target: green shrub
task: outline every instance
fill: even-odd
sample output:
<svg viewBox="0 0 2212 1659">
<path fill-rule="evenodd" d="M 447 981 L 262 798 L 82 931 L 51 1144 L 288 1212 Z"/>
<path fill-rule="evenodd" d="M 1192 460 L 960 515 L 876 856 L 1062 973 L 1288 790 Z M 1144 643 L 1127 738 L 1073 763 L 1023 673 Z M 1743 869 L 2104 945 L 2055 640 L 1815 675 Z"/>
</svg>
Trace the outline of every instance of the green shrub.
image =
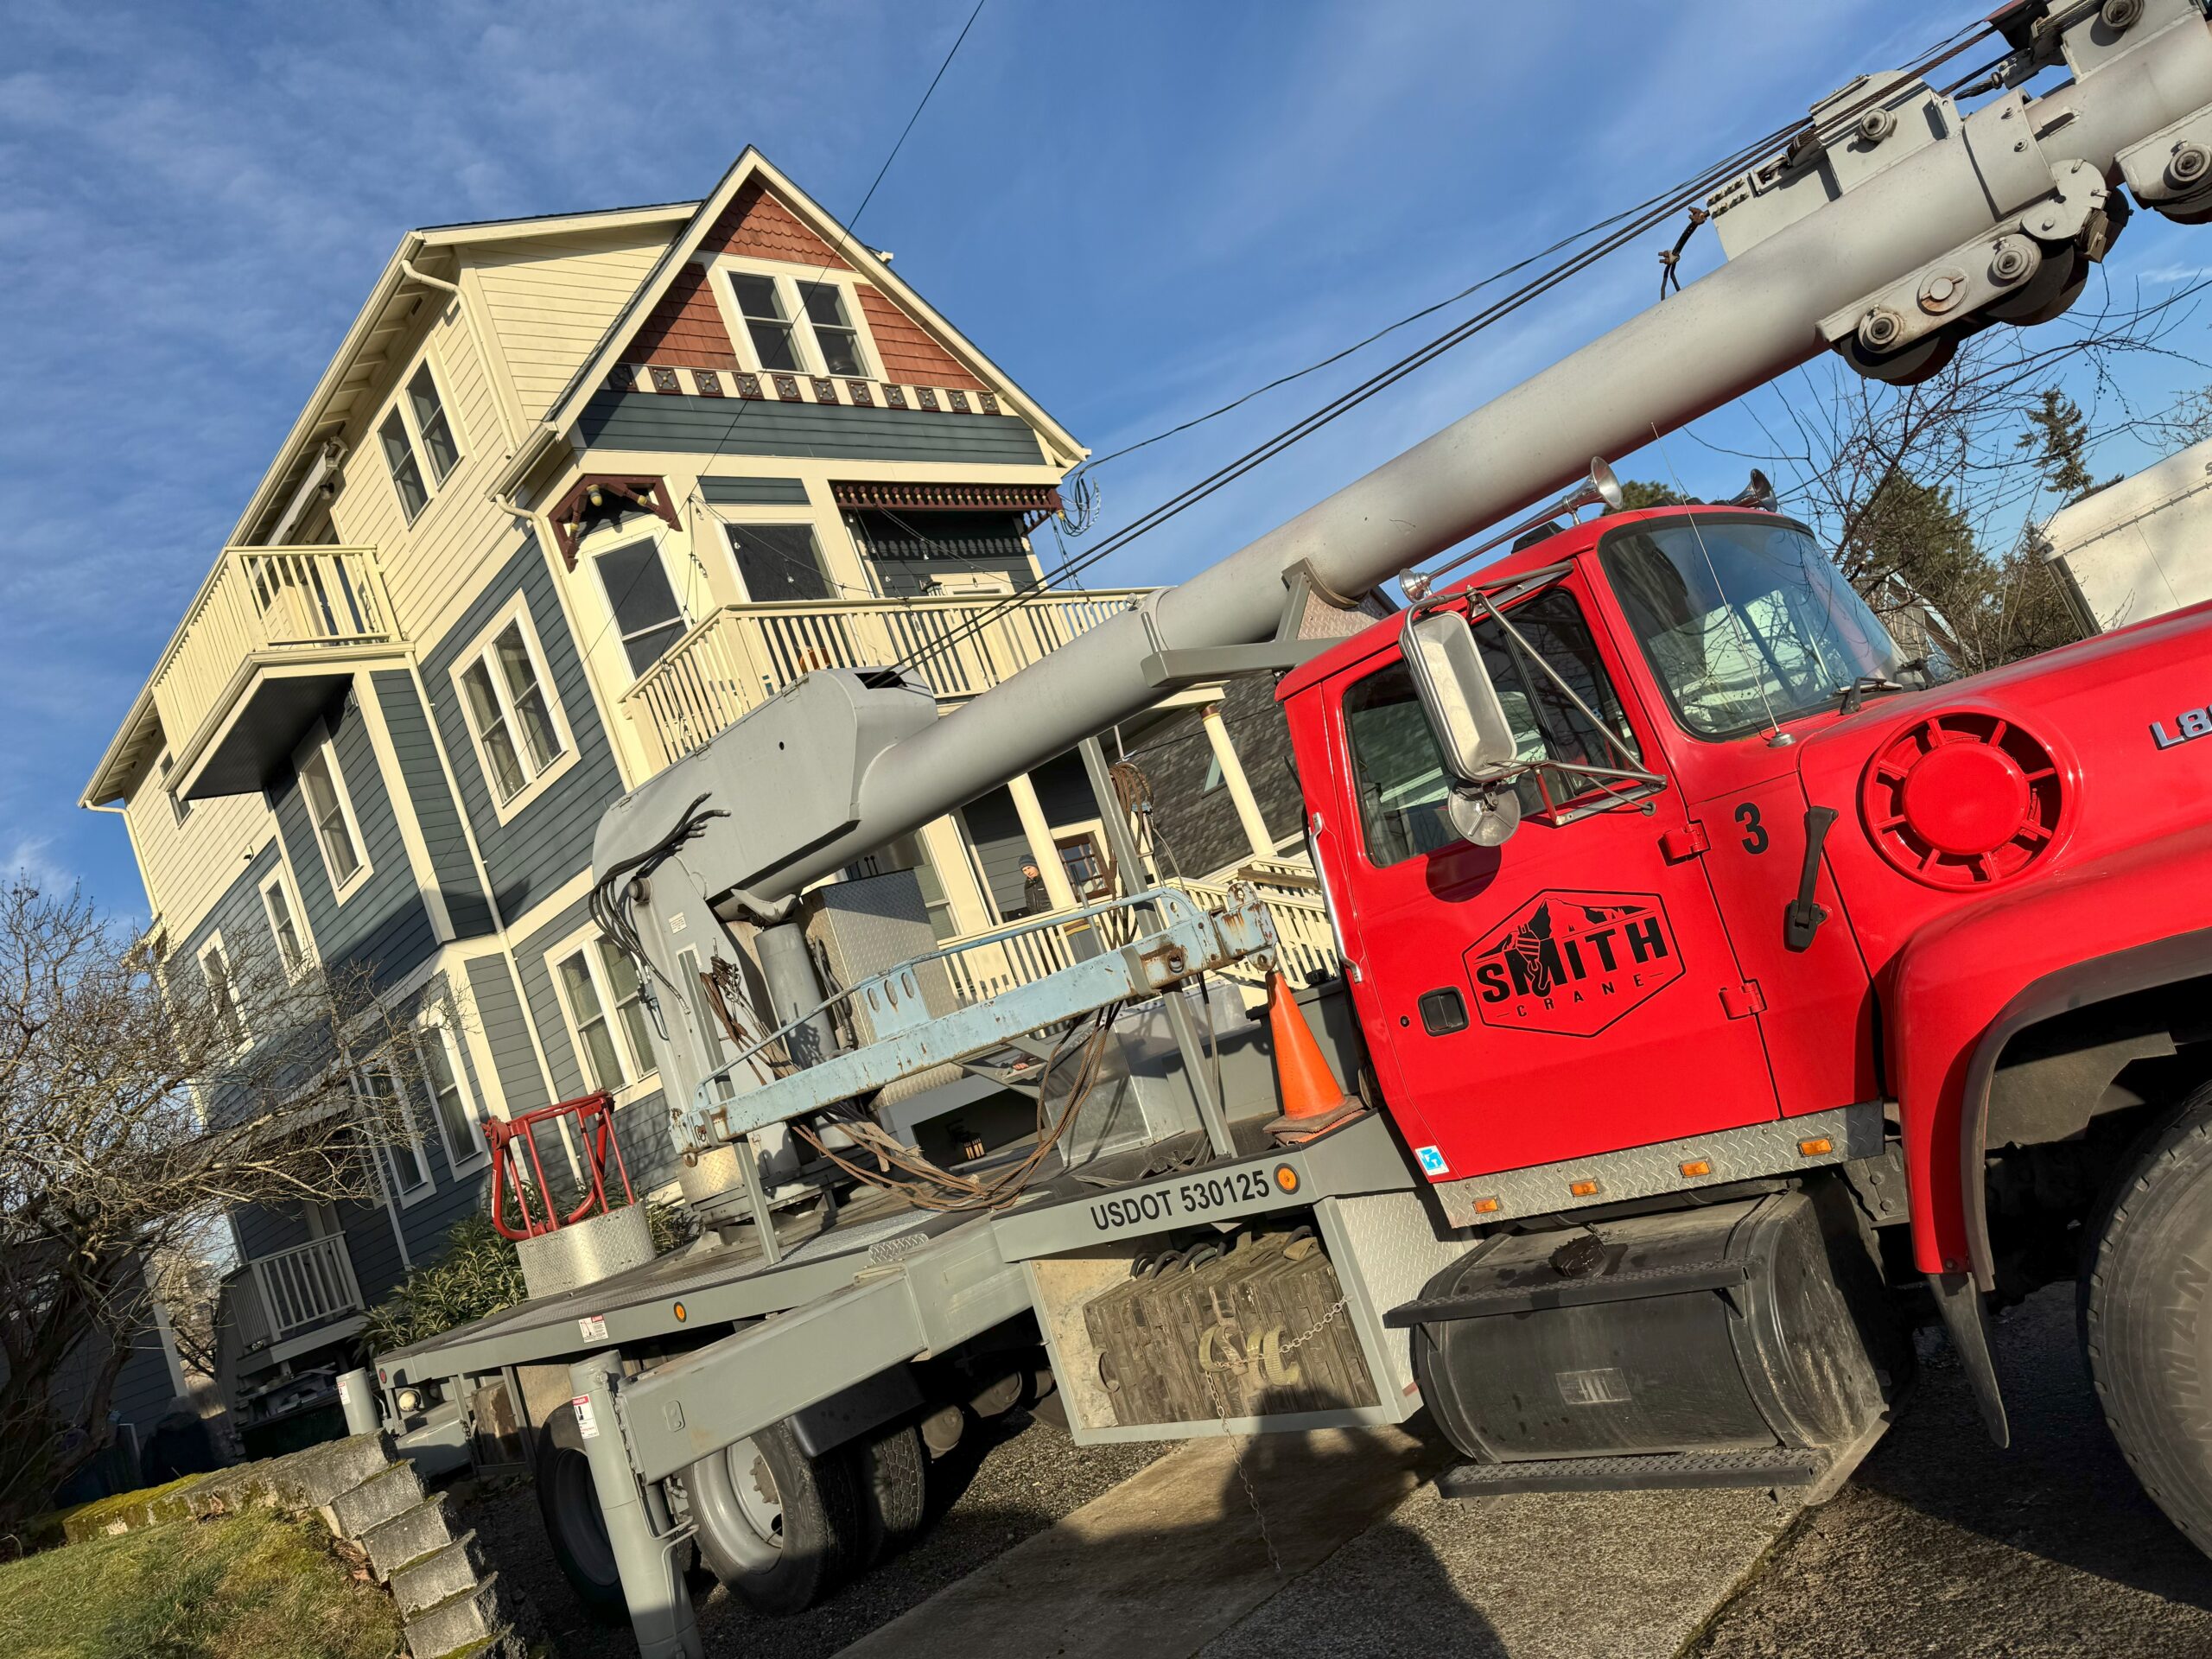
<svg viewBox="0 0 2212 1659">
<path fill-rule="evenodd" d="M 362 1334 L 371 1353 L 379 1354 L 414 1344 L 521 1303 L 529 1295 L 515 1243 L 499 1233 L 487 1215 L 478 1214 L 463 1218 L 448 1230 L 437 1261 L 413 1268 L 379 1306 L 369 1311 Z M 646 1213 L 656 1253 L 664 1254 L 688 1242 L 696 1230 L 680 1205 L 650 1202 Z"/>
</svg>

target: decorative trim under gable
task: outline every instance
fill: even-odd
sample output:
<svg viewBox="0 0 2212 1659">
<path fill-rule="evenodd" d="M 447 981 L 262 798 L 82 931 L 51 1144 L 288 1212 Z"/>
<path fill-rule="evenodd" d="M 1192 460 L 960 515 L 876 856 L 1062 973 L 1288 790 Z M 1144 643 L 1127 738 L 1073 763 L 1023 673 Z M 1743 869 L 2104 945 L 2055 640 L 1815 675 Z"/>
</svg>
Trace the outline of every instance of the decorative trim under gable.
<svg viewBox="0 0 2212 1659">
<path fill-rule="evenodd" d="M 683 528 L 664 478 L 587 474 L 547 511 L 551 530 L 568 570 L 576 569 L 577 544 L 593 491 L 624 499 L 662 518 L 672 530 Z"/>
</svg>

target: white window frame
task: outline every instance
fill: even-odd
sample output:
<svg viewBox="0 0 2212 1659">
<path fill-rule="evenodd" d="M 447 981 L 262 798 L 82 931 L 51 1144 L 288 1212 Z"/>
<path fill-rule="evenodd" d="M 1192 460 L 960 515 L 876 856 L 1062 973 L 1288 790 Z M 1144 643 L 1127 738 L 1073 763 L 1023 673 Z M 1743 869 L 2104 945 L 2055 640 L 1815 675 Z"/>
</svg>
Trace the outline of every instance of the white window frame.
<svg viewBox="0 0 2212 1659">
<path fill-rule="evenodd" d="M 296 890 L 281 853 L 269 875 L 258 885 L 264 915 L 280 963 L 289 978 L 296 979 L 316 959 L 312 938 Z M 286 906 L 301 951 L 296 961 L 283 961 L 283 948 L 276 923 L 276 910 L 270 898 L 274 893 Z"/>
<path fill-rule="evenodd" d="M 229 1007 L 231 1021 L 238 1034 L 232 1051 L 233 1054 L 243 1054 L 251 1048 L 255 1039 L 238 999 L 237 982 L 227 949 L 219 930 L 213 931 L 194 956 L 205 990 L 213 996 L 215 987 L 207 970 L 211 957 L 220 969 L 223 997 Z"/>
<path fill-rule="evenodd" d="M 486 1107 L 471 1088 L 469 1073 L 462 1049 L 442 1007 L 435 1007 L 419 1027 L 420 1039 L 426 1046 L 435 1045 L 451 1071 L 474 1143 L 466 1153 L 455 1148 L 437 1102 L 435 1085 L 426 1065 L 423 1073 L 425 1093 L 429 1096 L 429 1113 L 437 1128 L 445 1154 L 449 1175 L 456 1179 L 475 1174 L 491 1163 L 488 1139 L 485 1132 Z"/>
<path fill-rule="evenodd" d="M 560 969 L 563 963 L 581 951 L 588 975 L 607 1023 L 621 1078 L 619 1085 L 608 1091 L 617 1107 L 626 1105 L 660 1087 L 657 1063 L 649 1054 L 643 1059 L 635 1054 L 609 982 L 601 949 L 617 950 L 595 927 L 586 927 L 564 938 L 545 952 L 542 959 L 562 1013 L 565 1033 L 586 1091 L 599 1087 L 582 1033 L 582 1025 L 571 1001 Z"/>
<path fill-rule="evenodd" d="M 385 461 L 387 478 L 399 503 L 405 523 L 411 527 L 435 504 L 445 485 L 457 474 L 470 452 L 442 374 L 427 350 L 401 377 L 392 397 L 368 428 L 379 459 Z M 410 391 L 411 383 L 424 372 L 429 375 L 454 453 L 454 463 L 440 475 L 430 461 L 430 451 L 423 440 Z M 383 447 L 383 429 L 397 413 L 424 492 L 424 505 L 410 513 Z"/>
<path fill-rule="evenodd" d="M 516 817 L 577 762 L 578 748 L 525 595 L 518 592 L 455 658 L 448 673 L 451 692 L 457 702 L 495 818 L 503 824 Z M 505 802 L 499 798 L 494 766 L 477 728 L 462 682 L 466 671 L 479 661 L 489 661 L 493 693 L 509 727 L 518 759 L 527 770 L 531 760 L 515 719 L 511 693 L 491 654 L 494 643 L 510 625 L 518 625 L 521 639 L 544 697 L 549 717 L 563 751 L 538 772 L 528 776 L 523 788 Z"/>
<path fill-rule="evenodd" d="M 435 1173 L 427 1155 L 427 1146 L 409 1089 L 394 1057 L 379 1053 L 351 1074 L 358 1097 L 365 1103 L 372 1096 L 367 1080 L 370 1072 L 381 1069 L 392 1084 L 411 1154 L 423 1179 L 411 1188 L 402 1185 L 393 1145 L 387 1143 L 377 1147 L 393 1201 L 402 1209 L 411 1207 L 435 1194 L 438 1188 Z"/>
<path fill-rule="evenodd" d="M 657 520 L 624 531 L 620 524 L 598 525 L 577 543 L 578 574 L 588 568 L 588 587 L 601 619 L 594 644 L 604 676 L 627 689 L 667 660 L 667 652 L 640 673 L 631 667 L 625 636 L 620 633 L 613 601 L 597 563 L 598 557 L 643 541 L 650 542 L 675 597 L 684 637 L 688 637 L 703 616 L 711 614 L 719 603 L 708 584 L 703 563 L 693 550 L 671 547 L 671 532 Z M 695 597 L 687 600 L 687 588 Z"/>
<path fill-rule="evenodd" d="M 858 297 L 859 280 L 847 273 L 730 255 L 719 255 L 706 262 L 717 278 L 708 283 L 740 360 L 748 372 L 761 374 L 795 372 L 830 378 L 883 381 L 882 359 Z M 766 276 L 774 281 L 803 365 L 797 372 L 763 368 L 729 276 L 734 273 Z M 800 299 L 800 287 L 818 283 L 836 288 L 854 331 L 855 348 L 863 367 L 860 374 L 834 373 L 825 366 L 826 361 Z"/>
<path fill-rule="evenodd" d="M 335 902 L 341 905 L 361 889 L 374 868 L 334 747 L 334 734 L 327 721 L 319 721 L 293 755 L 295 782 L 308 818 L 309 832 Z M 313 803 L 302 772 L 305 760 L 318 752 L 324 760 L 345 827 L 351 839 L 358 861 L 354 871 L 341 884 L 332 867 Z"/>
<path fill-rule="evenodd" d="M 174 766 L 173 753 L 165 747 L 159 755 L 156 765 L 157 785 L 167 798 L 175 825 L 181 830 L 192 813 L 192 804 L 177 794 L 168 784 Z"/>
</svg>

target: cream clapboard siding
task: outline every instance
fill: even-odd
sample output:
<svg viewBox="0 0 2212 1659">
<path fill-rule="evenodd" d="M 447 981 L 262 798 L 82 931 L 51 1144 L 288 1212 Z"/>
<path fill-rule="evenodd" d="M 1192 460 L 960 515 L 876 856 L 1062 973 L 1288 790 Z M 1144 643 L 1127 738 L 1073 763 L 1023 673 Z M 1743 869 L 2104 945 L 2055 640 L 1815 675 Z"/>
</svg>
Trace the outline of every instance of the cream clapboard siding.
<svg viewBox="0 0 2212 1659">
<path fill-rule="evenodd" d="M 274 822 L 260 793 L 197 801 L 184 824 L 177 824 L 156 767 L 149 765 L 124 810 L 153 912 L 164 925 L 172 947 L 184 941 L 238 878 L 251 854 L 264 845 L 274 832 Z"/>
<path fill-rule="evenodd" d="M 458 305 L 448 302 L 425 334 L 394 359 L 400 366 L 361 425 L 346 435 L 351 452 L 344 486 L 333 504 L 333 520 L 341 543 L 375 547 L 398 621 L 418 648 L 437 639 L 450 616 L 471 600 L 486 571 L 505 560 L 518 538 L 510 518 L 487 499 L 488 487 L 509 454 L 493 385 L 474 334 Z M 407 524 L 375 432 L 418 363 L 430 360 L 462 455 L 413 524 Z"/>
<path fill-rule="evenodd" d="M 535 421 L 545 413 L 599 341 L 623 305 L 631 299 L 667 245 L 666 231 L 632 231 L 615 235 L 576 235 L 471 248 L 467 255 L 525 419 Z"/>
</svg>

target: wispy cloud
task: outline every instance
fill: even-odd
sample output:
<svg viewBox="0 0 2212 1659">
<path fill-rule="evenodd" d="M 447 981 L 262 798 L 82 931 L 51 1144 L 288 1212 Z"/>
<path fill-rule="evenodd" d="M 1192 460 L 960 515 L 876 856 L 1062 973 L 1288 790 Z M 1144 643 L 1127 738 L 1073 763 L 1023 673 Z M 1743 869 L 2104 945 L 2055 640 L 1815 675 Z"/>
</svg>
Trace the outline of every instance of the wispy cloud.
<svg viewBox="0 0 2212 1659">
<path fill-rule="evenodd" d="M 582 0 L 365 7 L 14 0 L 0 95 L 0 315 L 9 394 L 1 399 L 0 714 L 11 743 L 0 778 L 0 847 L 14 844 L 122 906 L 143 902 L 119 829 L 74 809 L 75 796 L 397 238 L 410 226 L 671 199 L 704 189 L 747 143 L 757 143 L 836 211 L 857 202 L 969 8 L 968 0 L 639 0 L 610 36 L 606 7 Z M 1909 0 L 1777 8 L 1760 0 L 1589 0 L 1581 6 L 1192 6 L 1156 0 L 1079 8 L 995 0 L 869 208 L 861 232 L 1085 441 L 1104 452 L 1323 354 L 1675 178 L 1942 29 Z M 1102 581 L 1170 577 L 1216 557 L 1649 302 L 1657 272 L 1642 246 L 1413 378 L 1111 563 Z M 1179 487 L 1423 336 L 1419 330 L 1107 471 L 1109 524 Z M 2183 245 L 2146 242 L 2162 262 L 2186 261 Z"/>
</svg>

